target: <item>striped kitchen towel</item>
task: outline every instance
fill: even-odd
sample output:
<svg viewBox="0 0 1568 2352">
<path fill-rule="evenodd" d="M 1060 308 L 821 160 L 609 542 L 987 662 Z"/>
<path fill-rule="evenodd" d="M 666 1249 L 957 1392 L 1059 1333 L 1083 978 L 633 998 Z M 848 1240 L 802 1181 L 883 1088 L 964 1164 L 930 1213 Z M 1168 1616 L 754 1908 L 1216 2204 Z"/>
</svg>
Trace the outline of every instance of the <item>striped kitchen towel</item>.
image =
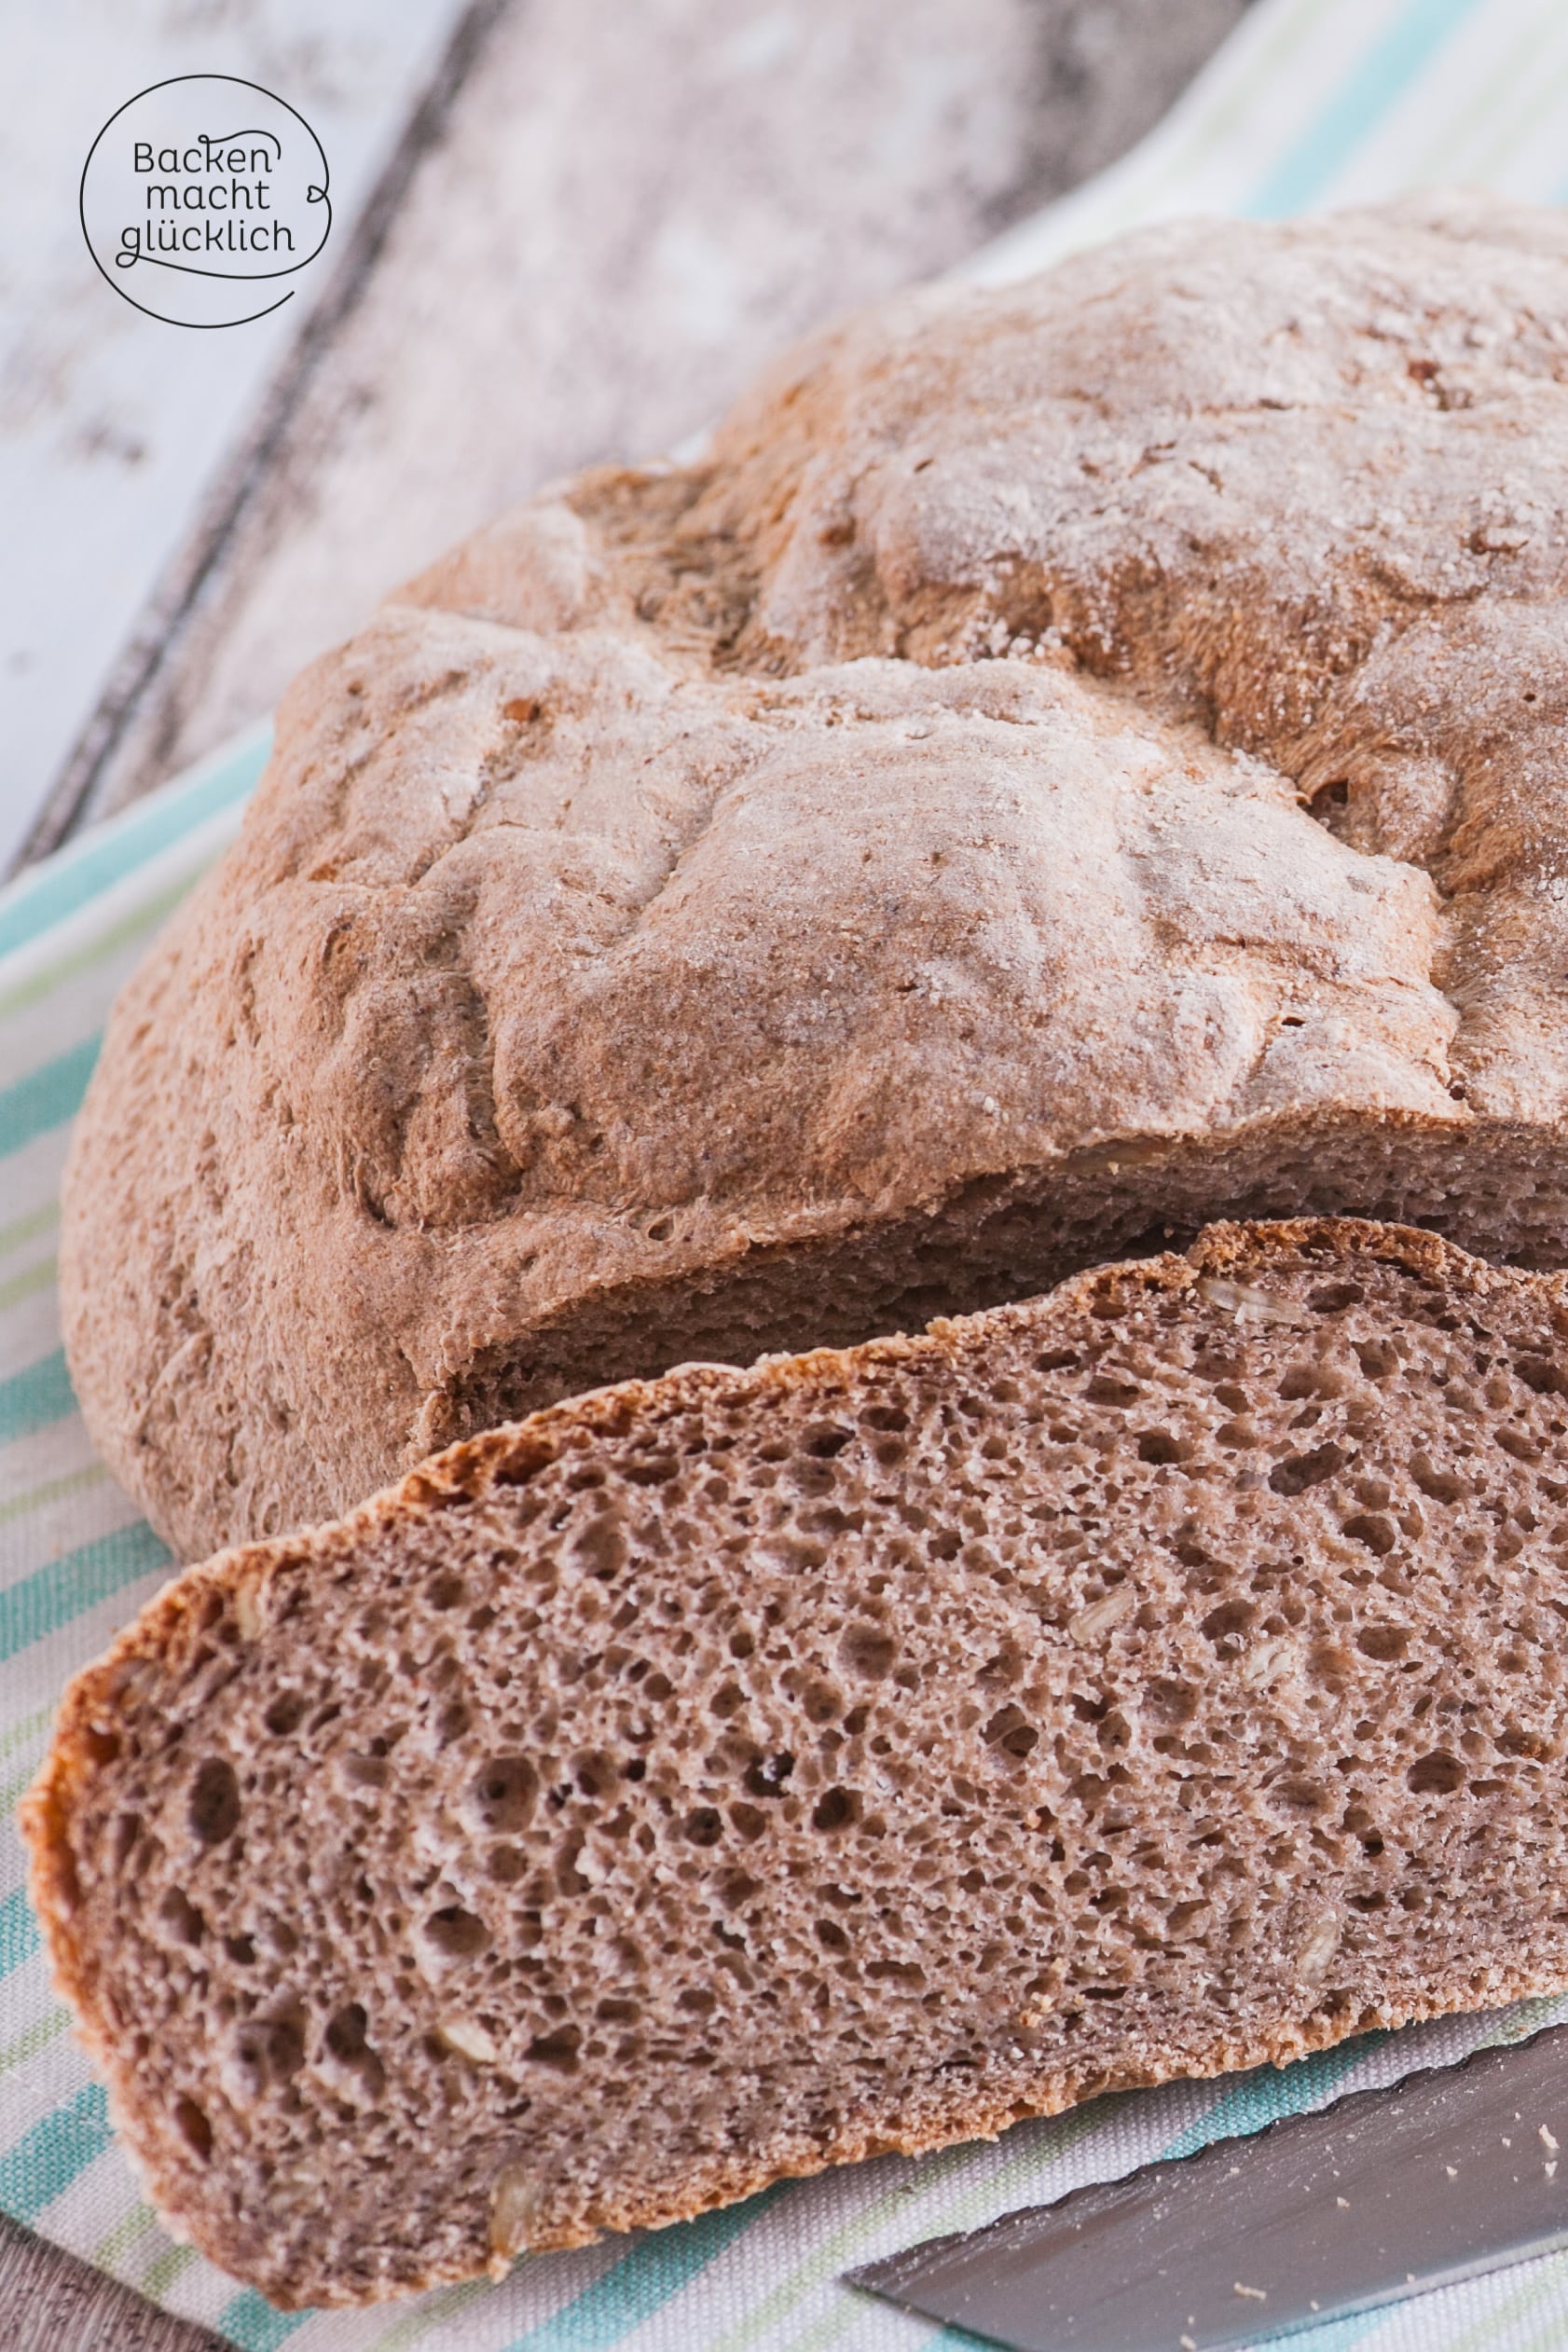
<svg viewBox="0 0 1568 2352">
<path fill-rule="evenodd" d="M 267 751 L 260 733 L 93 832 L 0 893 L 0 2208 L 168 2306 L 213 2326 L 251 2352 L 294 2341 L 309 2352 L 906 2352 L 968 2339 L 909 2318 L 836 2283 L 849 2265 L 1291 2111 L 1568 2015 L 1568 1999 L 1356 2042 L 1285 2070 L 1124 2097 L 919 2161 L 893 2159 L 775 2189 L 741 2207 L 644 2237 L 521 2263 L 504 2286 L 472 2285 L 364 2314 L 282 2317 L 166 2236 L 109 2136 L 104 2105 L 51 1994 L 24 1893 L 12 1808 L 41 1755 L 59 1688 L 156 1589 L 169 1564 L 160 1546 L 91 1455 L 60 1352 L 54 1292 L 56 1196 L 64 1146 L 110 1001 L 169 910 L 230 839 Z M 1266 216 L 1382 196 L 1434 178 L 1472 180 L 1537 201 L 1568 200 L 1568 8 L 1563 0 L 1262 0 L 1160 130 L 1102 178 L 980 255 L 964 275 L 997 282 L 1131 225 L 1199 209 Z M 1568 2342 L 1568 2257 L 1561 2256 L 1294 2338 L 1305 2352 L 1504 2352 Z"/>
</svg>

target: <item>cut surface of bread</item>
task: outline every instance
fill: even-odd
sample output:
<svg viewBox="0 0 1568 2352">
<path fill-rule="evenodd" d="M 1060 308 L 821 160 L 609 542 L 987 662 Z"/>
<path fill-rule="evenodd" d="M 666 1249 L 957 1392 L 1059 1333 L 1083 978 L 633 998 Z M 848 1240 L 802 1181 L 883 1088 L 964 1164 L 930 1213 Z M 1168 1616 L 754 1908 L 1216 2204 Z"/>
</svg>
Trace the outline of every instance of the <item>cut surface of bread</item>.
<svg viewBox="0 0 1568 2352">
<path fill-rule="evenodd" d="M 1568 229 L 1560 214 L 1432 196 L 1327 222 L 1172 225 L 1079 257 L 1024 286 L 922 290 L 854 319 L 779 363 L 693 466 L 595 473 L 561 486 L 441 561 L 292 690 L 242 837 L 150 957 L 112 1023 L 72 1151 L 61 1247 L 66 1338 L 76 1391 L 107 1462 L 184 1557 L 337 1513 L 440 1446 L 605 1380 L 871 1336 L 1004 1300 L 1222 1216 L 1349 1209 L 1433 1226 L 1494 1258 L 1559 1264 L 1568 1231 L 1568 815 L 1561 758 L 1568 554 Z"/>
<path fill-rule="evenodd" d="M 514 2254 L 682 2217 L 836 2161 L 941 2146 L 1109 2089 L 1290 2057 L 1368 2028 L 1500 2002 L 1567 1982 L 1568 1281 L 1489 1267 L 1426 1233 L 1351 1221 L 1212 1227 L 1189 1250 L 1077 1276 L 1051 1296 L 895 1341 L 607 1389 L 447 1451 L 339 1524 L 223 1555 L 173 1583 L 71 1692 L 24 1818 L 52 1960 L 158 2204 L 220 2265 L 283 2304 L 358 2302 L 502 2267 Z"/>
</svg>

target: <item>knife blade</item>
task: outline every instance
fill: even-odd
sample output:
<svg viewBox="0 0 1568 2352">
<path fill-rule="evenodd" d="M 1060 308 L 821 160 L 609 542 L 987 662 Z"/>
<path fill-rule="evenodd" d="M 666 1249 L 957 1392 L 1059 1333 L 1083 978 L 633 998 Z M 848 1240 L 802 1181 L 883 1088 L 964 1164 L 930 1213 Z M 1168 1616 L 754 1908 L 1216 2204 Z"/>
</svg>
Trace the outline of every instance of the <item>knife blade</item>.
<svg viewBox="0 0 1568 2352">
<path fill-rule="evenodd" d="M 1555 2026 L 1518 2044 L 1486 2047 L 1455 2065 L 1420 2070 L 1387 2087 L 1352 2093 L 1320 2111 L 1280 2120 L 1250 2138 L 1219 2139 L 1192 2154 L 1149 2164 L 1121 2180 L 1081 2186 L 1053 2204 L 1018 2211 L 974 2232 L 928 2241 L 846 2274 L 848 2283 L 1021 2352 L 1224 2352 L 1568 2247 L 1568 2026 Z"/>
</svg>

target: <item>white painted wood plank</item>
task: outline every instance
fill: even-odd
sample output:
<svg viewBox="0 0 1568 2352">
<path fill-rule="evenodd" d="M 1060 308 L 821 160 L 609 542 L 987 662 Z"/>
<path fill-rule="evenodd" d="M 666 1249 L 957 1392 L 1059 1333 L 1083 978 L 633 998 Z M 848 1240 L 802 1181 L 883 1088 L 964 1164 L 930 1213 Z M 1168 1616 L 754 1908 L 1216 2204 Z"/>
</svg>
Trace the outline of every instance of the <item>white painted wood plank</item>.
<svg viewBox="0 0 1568 2352">
<path fill-rule="evenodd" d="M 200 495 L 341 253 L 357 207 L 443 47 L 460 0 L 254 0 L 243 8 L 185 5 L 183 0 L 6 0 L 0 27 L 0 873 L 20 843 L 155 581 L 188 530 Z M 271 319 L 221 332 L 191 332 L 144 316 L 116 296 L 91 263 L 76 217 L 79 175 L 93 137 L 118 105 L 158 79 L 188 72 L 234 74 L 258 82 L 300 108 L 323 144 L 331 171 L 335 225 L 325 254 L 301 276 L 301 293 Z"/>
</svg>

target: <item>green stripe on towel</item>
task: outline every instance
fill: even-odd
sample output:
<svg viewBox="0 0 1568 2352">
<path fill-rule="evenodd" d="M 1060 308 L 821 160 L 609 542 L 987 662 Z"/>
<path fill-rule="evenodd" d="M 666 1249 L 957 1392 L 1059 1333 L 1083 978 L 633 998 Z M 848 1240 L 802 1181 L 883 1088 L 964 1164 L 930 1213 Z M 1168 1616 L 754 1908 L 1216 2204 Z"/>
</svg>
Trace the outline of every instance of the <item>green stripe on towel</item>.
<svg viewBox="0 0 1568 2352">
<path fill-rule="evenodd" d="M 70 2185 L 75 2178 L 112 2144 L 105 2095 L 101 2085 L 92 2083 L 66 2105 L 34 2125 L 0 2160 L 0 2210 L 28 2223 Z"/>
<path fill-rule="evenodd" d="M 1161 2160 L 1183 2157 L 1220 2139 L 1248 2136 L 1279 2120 L 1314 2106 L 1386 2037 L 1373 2032 L 1312 2054 L 1283 2068 L 1265 2066 L 1252 2070 L 1230 2084 L 1212 2107 L 1181 2132 L 1161 2153 Z"/>
<path fill-rule="evenodd" d="M 6 1975 L 27 1960 L 39 1947 L 40 1934 L 24 1889 L 19 1889 L 0 1905 L 0 1976 Z"/>
<path fill-rule="evenodd" d="M 101 1037 L 92 1036 L 0 1092 L 0 1157 L 16 1152 L 40 1134 L 67 1122 L 79 1107 L 99 1052 Z"/>
<path fill-rule="evenodd" d="M 118 1590 L 172 1562 L 170 1553 L 144 1521 L 139 1521 L 83 1546 L 43 1567 L 0 1593 L 0 1664 L 61 1628 Z"/>
<path fill-rule="evenodd" d="M 1341 83 L 1312 123 L 1264 180 L 1245 209 L 1255 219 L 1278 219 L 1307 208 L 1318 199 L 1374 126 L 1389 112 L 1406 87 L 1473 11 L 1478 0 L 1408 0 L 1408 5 L 1383 36 Z"/>
<path fill-rule="evenodd" d="M 20 876 L 0 898 L 0 956 L 13 952 L 73 913 L 225 807 L 249 797 L 270 752 L 271 730 L 269 722 L 195 775 L 176 781 L 62 850 L 33 872 Z"/>
<path fill-rule="evenodd" d="M 0 1382 L 0 1445 L 9 1444 L 77 1410 L 62 1349 L 59 1349 Z"/>
<path fill-rule="evenodd" d="M 651 2233 L 637 2241 L 626 2256 L 558 2312 L 509 2345 L 504 2352 L 605 2352 L 683 2290 L 786 2192 L 789 2184 L 779 2183 L 738 2206 L 709 2212 L 692 2221 Z"/>
<path fill-rule="evenodd" d="M 271 2352 L 293 2333 L 317 2315 L 309 2311 L 286 2313 L 276 2310 L 254 2290 L 245 2290 L 225 2307 L 215 2325 L 241 2347 L 241 2352 Z"/>
</svg>

